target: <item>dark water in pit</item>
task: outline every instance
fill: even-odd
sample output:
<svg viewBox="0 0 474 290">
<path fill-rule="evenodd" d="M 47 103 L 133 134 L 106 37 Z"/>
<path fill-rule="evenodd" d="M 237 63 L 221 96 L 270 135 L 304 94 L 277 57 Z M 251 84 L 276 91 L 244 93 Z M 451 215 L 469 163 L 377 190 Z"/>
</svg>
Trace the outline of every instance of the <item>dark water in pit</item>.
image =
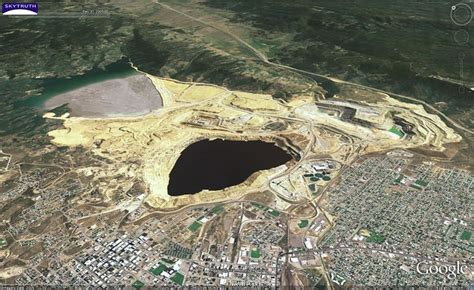
<svg viewBox="0 0 474 290">
<path fill-rule="evenodd" d="M 218 140 L 204 140 L 191 144 L 182 152 L 170 174 L 170 179 L 168 187 L 168 194 L 172 196 L 177 196 L 196 193 L 204 189 L 213 190 L 218 190 L 244 182 L 251 174 L 260 170 L 269 169 L 283 164 L 291 160 L 292 156 L 282 149 L 274 144 L 261 141 L 233 141 L 216 139 Z"/>
</svg>

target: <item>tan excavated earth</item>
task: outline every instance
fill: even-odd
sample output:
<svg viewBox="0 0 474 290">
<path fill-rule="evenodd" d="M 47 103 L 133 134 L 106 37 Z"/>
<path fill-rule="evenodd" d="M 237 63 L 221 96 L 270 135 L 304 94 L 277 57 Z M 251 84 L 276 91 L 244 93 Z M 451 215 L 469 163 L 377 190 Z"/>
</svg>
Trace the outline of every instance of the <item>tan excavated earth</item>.
<svg viewBox="0 0 474 290">
<path fill-rule="evenodd" d="M 0 270 L 0 279 L 6 279 L 17 276 L 23 273 L 24 268 L 17 266 L 11 266 L 13 267 L 2 268 L 4 269 Z"/>
<path fill-rule="evenodd" d="M 437 116 L 427 113 L 421 106 L 400 102 L 385 95 L 375 103 L 358 103 L 372 115 L 366 118 L 378 120 L 368 127 L 340 120 L 337 116 L 316 106 L 314 99 L 309 96 L 294 96 L 290 102 L 284 103 L 274 99 L 270 95 L 233 91 L 218 86 L 199 83 L 188 83 L 146 74 L 163 98 L 163 107 L 143 116 L 109 118 L 105 119 L 61 116 L 65 127 L 49 132 L 53 143 L 59 146 L 82 146 L 96 154 L 113 161 L 101 167 L 82 168 L 77 172 L 102 181 L 101 190 L 110 198 L 117 192 L 117 188 L 128 189 L 133 185 L 132 180 L 141 179 L 148 187 L 146 202 L 153 207 L 165 208 L 207 202 L 240 198 L 244 193 L 268 189 L 268 182 L 273 175 L 281 173 L 281 169 L 262 170 L 254 174 L 244 183 L 218 191 L 205 191 L 192 195 L 172 197 L 167 194 L 169 175 L 181 151 L 190 144 L 202 139 L 257 140 L 273 141 L 280 140 L 280 144 L 289 139 L 300 145 L 301 162 L 322 152 L 343 163 L 353 159 L 357 155 L 395 148 L 405 148 L 428 145 L 434 150 L 443 151 L 446 143 L 460 142 L 461 137 Z M 416 126 L 416 134 L 412 137 L 399 137 L 388 131 L 393 125 L 389 112 L 394 112 Z M 282 129 L 276 130 L 267 125 L 277 123 L 285 124 Z M 44 118 L 57 118 L 49 112 Z M 287 166 L 292 167 L 297 162 L 289 162 Z M 110 176 L 110 183 L 103 180 Z M 118 174 L 124 178 L 114 179 Z M 132 159 L 141 161 L 132 163 Z"/>
</svg>

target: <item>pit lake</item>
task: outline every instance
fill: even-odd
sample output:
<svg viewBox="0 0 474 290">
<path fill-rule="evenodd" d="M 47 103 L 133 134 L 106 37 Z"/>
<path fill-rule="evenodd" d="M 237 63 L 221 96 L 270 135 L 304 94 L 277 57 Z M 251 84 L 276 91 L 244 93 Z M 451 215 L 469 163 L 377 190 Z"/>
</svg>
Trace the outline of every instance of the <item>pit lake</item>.
<svg viewBox="0 0 474 290">
<path fill-rule="evenodd" d="M 292 156 L 284 150 L 274 144 L 261 141 L 236 141 L 216 139 L 217 140 L 209 140 L 205 139 L 192 144 L 183 150 L 170 174 L 170 179 L 168 187 L 168 194 L 172 196 L 177 196 L 196 193 L 204 189 L 213 190 L 220 190 L 224 188 L 242 183 L 252 174 L 260 170 L 269 169 L 284 164 L 292 159 Z"/>
</svg>

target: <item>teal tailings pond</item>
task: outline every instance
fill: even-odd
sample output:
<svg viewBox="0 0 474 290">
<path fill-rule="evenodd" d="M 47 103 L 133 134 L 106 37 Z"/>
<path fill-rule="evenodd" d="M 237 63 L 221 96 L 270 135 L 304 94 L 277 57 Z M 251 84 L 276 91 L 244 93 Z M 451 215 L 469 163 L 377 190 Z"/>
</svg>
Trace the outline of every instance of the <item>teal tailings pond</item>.
<svg viewBox="0 0 474 290">
<path fill-rule="evenodd" d="M 152 83 L 145 75 L 134 70 L 128 62 L 124 61 L 120 61 L 106 67 L 103 69 L 95 68 L 85 74 L 68 78 L 52 78 L 43 80 L 43 89 L 41 95 L 33 96 L 17 104 L 35 107 L 44 110 L 50 110 L 66 104 L 70 110 L 71 116 L 84 117 L 108 117 L 131 116 L 142 115 L 162 107 L 162 99 Z"/>
<path fill-rule="evenodd" d="M 281 165 L 293 159 L 291 155 L 281 148 L 272 143 L 260 141 L 235 141 L 218 139 L 216 140 L 202 140 L 190 145 L 182 152 L 170 174 L 170 179 L 168 187 L 168 194 L 172 196 L 177 196 L 196 193 L 205 189 L 210 190 L 220 190 L 224 188 L 242 183 L 252 174 L 258 171 L 273 168 Z"/>
</svg>

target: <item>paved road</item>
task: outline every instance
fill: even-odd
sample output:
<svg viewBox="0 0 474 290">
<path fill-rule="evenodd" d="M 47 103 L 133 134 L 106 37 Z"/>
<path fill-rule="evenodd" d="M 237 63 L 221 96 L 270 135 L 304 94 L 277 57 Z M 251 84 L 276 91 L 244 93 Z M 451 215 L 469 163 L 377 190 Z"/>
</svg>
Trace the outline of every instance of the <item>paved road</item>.
<svg viewBox="0 0 474 290">
<path fill-rule="evenodd" d="M 154 1 L 164 8 L 186 17 L 200 23 L 213 28 L 231 37 L 255 54 L 256 57 L 265 63 L 274 66 L 287 69 L 292 71 L 322 78 L 332 82 L 355 86 L 362 88 L 368 89 L 400 98 L 414 102 L 422 105 L 439 115 L 448 123 L 454 127 L 467 133 L 474 134 L 474 131 L 464 127 L 453 120 L 429 104 L 421 100 L 415 99 L 415 98 L 399 94 L 389 92 L 379 89 L 363 85 L 342 80 L 335 78 L 299 69 L 286 65 L 276 63 L 269 61 L 265 54 L 260 51 L 238 36 L 227 30 L 214 24 L 202 20 L 187 14 L 158 1 Z"/>
</svg>

